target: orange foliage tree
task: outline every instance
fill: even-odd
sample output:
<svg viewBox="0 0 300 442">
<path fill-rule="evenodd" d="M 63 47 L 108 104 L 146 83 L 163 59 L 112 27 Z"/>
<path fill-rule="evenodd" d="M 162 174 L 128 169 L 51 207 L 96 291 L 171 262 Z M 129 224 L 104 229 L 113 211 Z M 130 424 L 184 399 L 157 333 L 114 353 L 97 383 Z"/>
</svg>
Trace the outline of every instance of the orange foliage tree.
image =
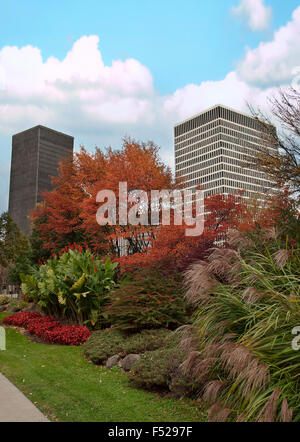
<svg viewBox="0 0 300 442">
<path fill-rule="evenodd" d="M 96 200 L 98 192 L 105 189 L 113 191 L 116 196 L 116 204 L 119 205 L 119 182 L 126 182 L 128 193 L 137 189 L 144 190 L 149 196 L 152 189 L 158 190 L 167 189 L 172 190 L 176 188 L 175 182 L 172 177 L 171 170 L 162 163 L 158 155 L 158 148 L 152 142 L 140 143 L 130 140 L 124 140 L 121 150 L 113 150 L 109 147 L 104 154 L 99 148 L 94 154 L 87 153 L 83 147 L 80 152 L 75 154 L 72 162 L 64 162 L 60 164 L 58 177 L 53 178 L 54 190 L 47 192 L 43 195 L 44 203 L 35 209 L 31 215 L 35 227 L 46 250 L 57 251 L 68 243 L 77 242 L 85 242 L 90 246 L 115 255 L 120 255 L 120 248 L 117 238 L 128 238 L 130 253 L 141 252 L 148 247 L 157 230 L 156 226 L 131 225 L 99 226 L 96 219 L 96 215 L 99 205 Z M 128 207 L 133 206 L 133 201 Z"/>
<path fill-rule="evenodd" d="M 203 235 L 196 237 L 186 236 L 186 225 L 174 225 L 172 214 L 170 226 L 162 225 L 161 218 L 159 225 L 119 225 L 121 224 L 99 226 L 96 219 L 96 214 L 99 207 L 97 200 L 98 191 L 106 189 L 113 191 L 116 197 L 116 207 L 120 203 L 119 182 L 126 182 L 128 194 L 137 189 L 146 192 L 149 202 L 152 190 L 173 190 L 183 188 L 183 183 L 172 178 L 171 170 L 162 163 L 158 154 L 158 148 L 151 142 L 141 144 L 127 138 L 119 150 L 108 149 L 104 152 L 98 149 L 93 153 L 89 153 L 83 148 L 74 155 L 73 161 L 61 163 L 58 177 L 53 178 L 54 190 L 44 194 L 44 203 L 33 211 L 32 218 L 37 232 L 47 251 L 57 252 L 70 243 L 85 243 L 99 253 L 110 254 L 122 264 L 123 269 L 127 270 L 141 266 L 160 263 L 169 271 L 183 267 L 194 260 L 203 258 L 207 250 L 214 245 L 225 243 L 229 229 L 250 230 L 256 223 L 271 226 L 275 221 L 283 207 L 289 203 L 289 195 L 285 192 L 267 199 L 263 205 L 247 205 L 242 195 L 213 195 L 205 199 L 205 221 Z M 121 256 L 119 238 L 127 239 L 128 256 Z M 134 202 L 128 203 L 128 209 L 133 206 Z M 149 204 L 145 210 L 150 211 Z"/>
</svg>

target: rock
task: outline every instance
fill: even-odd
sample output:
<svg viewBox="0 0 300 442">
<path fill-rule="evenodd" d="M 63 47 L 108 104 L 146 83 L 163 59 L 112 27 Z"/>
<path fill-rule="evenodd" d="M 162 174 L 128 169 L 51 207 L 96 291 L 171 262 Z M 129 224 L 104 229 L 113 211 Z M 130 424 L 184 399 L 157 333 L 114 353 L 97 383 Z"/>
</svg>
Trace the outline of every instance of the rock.
<svg viewBox="0 0 300 442">
<path fill-rule="evenodd" d="M 119 360 L 120 360 L 120 356 L 117 354 L 112 356 L 107 360 L 106 364 L 106 368 L 110 369 L 117 365 Z"/>
<path fill-rule="evenodd" d="M 124 371 L 130 371 L 134 363 L 140 359 L 142 357 L 138 354 L 129 354 L 121 361 L 120 366 Z"/>
<path fill-rule="evenodd" d="M 0 307 L 0 312 L 6 311 L 6 310 L 8 306 L 7 305 L 3 305 L 1 306 Z"/>
<path fill-rule="evenodd" d="M 17 307 L 13 306 L 9 306 L 6 310 L 7 312 L 16 313 L 14 312 L 18 312 L 21 310 Z"/>
<path fill-rule="evenodd" d="M 24 309 L 23 308 L 23 312 L 40 312 L 39 306 L 36 304 L 32 304 L 32 305 Z"/>
</svg>

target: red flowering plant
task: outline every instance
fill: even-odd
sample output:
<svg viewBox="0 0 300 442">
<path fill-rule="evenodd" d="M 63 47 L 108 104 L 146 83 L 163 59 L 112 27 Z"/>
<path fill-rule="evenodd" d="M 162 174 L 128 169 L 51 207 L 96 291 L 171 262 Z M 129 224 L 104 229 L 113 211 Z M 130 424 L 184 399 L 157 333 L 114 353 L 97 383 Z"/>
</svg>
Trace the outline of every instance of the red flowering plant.
<svg viewBox="0 0 300 442">
<path fill-rule="evenodd" d="M 102 259 L 94 255 L 88 247 L 83 247 L 76 244 L 72 244 L 57 255 L 53 255 L 46 263 L 40 266 L 38 270 L 32 268 L 31 274 L 27 275 L 21 275 L 22 285 L 22 290 L 25 295 L 33 297 L 38 304 L 42 309 L 44 313 L 56 318 L 63 318 L 81 324 L 95 325 L 103 322 L 102 312 L 104 306 L 107 302 L 110 291 L 115 285 L 117 276 L 116 269 L 118 263 L 112 263 L 109 258 Z"/>
<path fill-rule="evenodd" d="M 12 325 L 25 328 L 27 329 L 29 322 L 33 320 L 42 316 L 39 313 L 35 312 L 34 313 L 28 312 L 21 312 L 16 314 L 8 316 L 2 320 L 3 323 L 8 325 Z"/>
<path fill-rule="evenodd" d="M 62 325 L 57 321 L 50 317 L 44 317 L 39 313 L 22 312 L 4 318 L 2 322 L 7 325 L 12 325 L 25 328 L 32 334 L 47 342 L 50 342 L 56 344 L 78 346 L 85 342 L 91 335 L 91 334 L 88 328 L 84 326 L 72 325 Z"/>
</svg>

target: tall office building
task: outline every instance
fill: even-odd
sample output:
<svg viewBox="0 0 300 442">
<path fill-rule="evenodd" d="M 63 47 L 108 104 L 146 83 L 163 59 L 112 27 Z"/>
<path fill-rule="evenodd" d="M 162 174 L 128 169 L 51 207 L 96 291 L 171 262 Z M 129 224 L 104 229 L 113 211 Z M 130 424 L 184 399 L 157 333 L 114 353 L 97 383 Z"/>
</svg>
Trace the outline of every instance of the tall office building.
<svg viewBox="0 0 300 442">
<path fill-rule="evenodd" d="M 195 189 L 199 183 L 202 187 L 205 196 L 216 194 L 230 194 L 235 193 L 239 190 L 244 190 L 244 197 L 250 197 L 268 191 L 274 186 L 266 174 L 253 167 L 248 167 L 257 150 L 266 144 L 263 134 L 264 125 L 254 118 L 221 105 L 217 105 L 176 125 L 174 129 L 175 164 L 175 173 L 177 177 L 183 177 L 189 189 Z M 270 150 L 274 148 L 269 146 Z"/>
<path fill-rule="evenodd" d="M 30 234 L 30 221 L 28 217 L 31 210 L 34 209 L 37 203 L 42 201 L 41 194 L 45 191 L 52 189 L 51 176 L 57 175 L 59 161 L 64 158 L 71 157 L 73 153 L 74 138 L 70 136 L 39 125 L 12 136 L 12 152 L 9 203 L 9 213 L 24 234 Z"/>
</svg>

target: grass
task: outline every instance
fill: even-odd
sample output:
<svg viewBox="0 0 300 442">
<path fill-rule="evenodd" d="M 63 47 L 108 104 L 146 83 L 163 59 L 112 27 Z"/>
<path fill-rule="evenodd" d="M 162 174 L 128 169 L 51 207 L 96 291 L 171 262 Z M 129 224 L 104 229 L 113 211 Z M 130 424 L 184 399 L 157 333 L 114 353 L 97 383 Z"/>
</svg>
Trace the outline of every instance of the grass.
<svg viewBox="0 0 300 442">
<path fill-rule="evenodd" d="M 87 422 L 97 421 L 102 422 L 191 422 L 204 420 L 204 415 L 197 402 L 189 400 L 178 400 L 170 398 L 162 398 L 153 393 L 135 389 L 129 386 L 127 375 L 123 373 L 117 368 L 110 370 L 89 363 L 83 358 L 81 347 L 69 347 L 34 343 L 14 329 L 6 328 L 6 351 L 0 351 L 0 371 L 13 383 L 52 421 Z M 9 314 L 0 312 L 0 321 Z"/>
</svg>

